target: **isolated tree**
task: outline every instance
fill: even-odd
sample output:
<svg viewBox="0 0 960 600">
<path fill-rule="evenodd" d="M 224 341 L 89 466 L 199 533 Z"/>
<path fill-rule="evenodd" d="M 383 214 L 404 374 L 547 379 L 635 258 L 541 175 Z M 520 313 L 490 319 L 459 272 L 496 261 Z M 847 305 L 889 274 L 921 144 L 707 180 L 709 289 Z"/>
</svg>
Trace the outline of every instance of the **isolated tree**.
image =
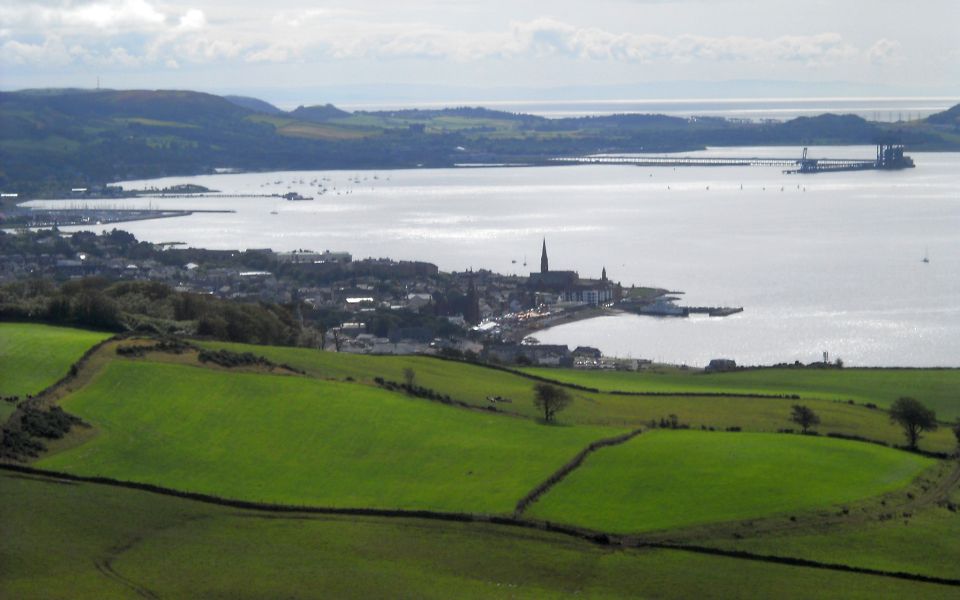
<svg viewBox="0 0 960 600">
<path fill-rule="evenodd" d="M 572 402 L 572 398 L 566 389 L 548 384 L 544 383 L 537 383 L 534 387 L 535 396 L 534 399 L 534 404 L 537 409 L 543 412 L 544 420 L 549 423 L 554 421 L 556 413 L 564 409 Z"/>
<path fill-rule="evenodd" d="M 415 370 L 409 367 L 405 367 L 403 371 L 403 375 L 405 383 L 408 388 L 412 388 L 414 384 L 415 378 Z"/>
<path fill-rule="evenodd" d="M 793 404 L 790 420 L 800 426 L 803 433 L 807 433 L 810 428 L 821 423 L 819 416 L 811 409 L 805 405 Z"/>
<path fill-rule="evenodd" d="M 915 399 L 908 397 L 901 397 L 890 407 L 890 421 L 902 425 L 910 449 L 917 449 L 917 443 L 921 436 L 921 432 L 937 430 L 936 413 Z"/>
</svg>

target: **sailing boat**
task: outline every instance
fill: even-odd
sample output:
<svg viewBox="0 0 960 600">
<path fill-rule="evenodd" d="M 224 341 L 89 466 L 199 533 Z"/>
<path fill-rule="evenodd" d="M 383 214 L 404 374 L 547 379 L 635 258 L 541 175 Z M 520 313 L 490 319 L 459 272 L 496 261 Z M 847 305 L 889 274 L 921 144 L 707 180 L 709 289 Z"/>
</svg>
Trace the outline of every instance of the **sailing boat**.
<svg viewBox="0 0 960 600">
<path fill-rule="evenodd" d="M 924 257 L 923 255 L 922 262 L 924 263 L 928 263 L 930 262 L 928 254 L 928 249 L 925 248 Z"/>
</svg>

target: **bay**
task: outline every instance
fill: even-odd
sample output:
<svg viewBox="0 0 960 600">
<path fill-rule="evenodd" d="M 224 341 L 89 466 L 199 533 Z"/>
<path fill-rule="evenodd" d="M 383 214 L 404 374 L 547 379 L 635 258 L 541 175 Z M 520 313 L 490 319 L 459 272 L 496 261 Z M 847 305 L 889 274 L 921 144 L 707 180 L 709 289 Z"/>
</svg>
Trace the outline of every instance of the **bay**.
<svg viewBox="0 0 960 600">
<path fill-rule="evenodd" d="M 913 153 L 916 170 L 785 175 L 778 167 L 653 168 L 608 166 L 245 173 L 120 182 L 129 189 L 194 182 L 228 194 L 281 194 L 291 191 L 316 198 L 310 202 L 289 202 L 272 198 L 165 198 L 83 201 L 84 206 L 179 209 L 233 209 L 231 214 L 199 213 L 186 217 L 126 223 L 117 226 L 151 242 L 181 241 L 196 247 L 343 250 L 355 255 L 429 261 L 445 270 L 486 269 L 504 273 L 526 273 L 538 265 L 541 240 L 546 237 L 552 268 L 577 270 L 583 277 L 597 277 L 604 266 L 614 281 L 686 291 L 684 304 L 742 306 L 745 312 L 726 318 L 663 319 L 625 315 L 573 323 L 537 333 L 540 342 L 598 346 L 607 354 L 699 365 L 721 356 L 749 365 L 818 360 L 824 350 L 854 366 L 960 366 L 960 153 Z M 688 156 L 798 156 L 799 148 L 716 148 Z M 814 157 L 872 157 L 873 147 L 810 148 Z M 77 206 L 78 200 L 32 202 L 32 206 Z"/>
</svg>

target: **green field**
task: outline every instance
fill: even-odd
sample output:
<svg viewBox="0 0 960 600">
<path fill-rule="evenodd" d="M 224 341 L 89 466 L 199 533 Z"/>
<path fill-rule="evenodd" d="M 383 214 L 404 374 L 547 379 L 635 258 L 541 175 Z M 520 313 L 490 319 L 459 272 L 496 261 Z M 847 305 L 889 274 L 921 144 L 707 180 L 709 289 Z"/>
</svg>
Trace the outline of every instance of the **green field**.
<svg viewBox="0 0 960 600">
<path fill-rule="evenodd" d="M 107 338 L 112 334 L 35 324 L 0 323 L 0 396 L 24 396 L 38 393 L 64 376 L 72 365 L 91 347 Z M 0 401 L 0 423 L 13 411 L 13 404 Z"/>
<path fill-rule="evenodd" d="M 320 351 L 308 349 L 208 342 L 202 345 L 212 348 L 223 348 L 262 355 L 278 363 L 286 363 L 317 377 L 341 379 L 350 377 L 358 381 L 371 381 L 377 376 L 394 381 L 403 381 L 403 369 L 414 369 L 417 384 L 433 389 L 477 406 L 488 406 L 487 397 L 498 395 L 512 399 L 513 403 L 497 405 L 503 410 L 533 418 L 540 416 L 532 404 L 534 381 L 518 375 L 477 365 L 412 356 L 374 356 Z M 558 417 L 564 423 L 634 428 L 671 414 L 677 414 L 683 422 L 695 428 L 702 426 L 719 428 L 740 427 L 745 430 L 771 432 L 796 425 L 788 420 L 794 400 L 758 398 L 670 396 L 629 396 L 591 393 L 573 390 L 574 403 Z M 893 444 L 904 444 L 903 432 L 890 422 L 885 412 L 828 400 L 804 398 L 802 402 L 815 410 L 822 420 L 819 431 L 856 435 Z M 954 437 L 946 427 L 925 435 L 920 446 L 927 450 L 950 451 L 955 445 Z M 544 369 L 545 376 L 563 374 L 580 375 L 637 377 L 637 374 L 597 373 Z M 677 376 L 698 380 L 711 381 L 710 377 Z"/>
<path fill-rule="evenodd" d="M 421 357 L 384 357 L 208 342 L 203 345 L 252 352 L 305 371 L 307 376 L 198 365 L 196 354 L 150 354 L 148 358 L 119 358 L 110 345 L 94 356 L 59 403 L 94 427 L 69 438 L 35 464 L 40 468 L 143 482 L 230 498 L 308 506 L 398 508 L 509 515 L 517 501 L 587 445 L 673 413 L 694 430 L 650 430 L 624 444 L 599 450 L 526 510 L 525 517 L 620 533 L 667 532 L 703 545 L 875 569 L 960 578 L 960 516 L 933 504 L 908 517 L 820 528 L 819 515 L 850 505 L 856 515 L 884 510 L 878 496 L 898 489 L 898 499 L 936 479 L 931 469 L 909 489 L 902 489 L 936 461 L 878 445 L 814 436 L 699 431 L 699 425 L 768 431 L 787 426 L 791 399 L 677 396 L 628 396 L 570 390 L 575 399 L 556 427 L 541 424 L 532 403 L 533 379 L 476 365 Z M 0 473 L 0 597 L 32 598 L 173 597 L 371 597 L 385 594 L 406 597 L 794 597 L 952 597 L 956 588 L 678 551 L 613 549 L 547 533 L 478 523 L 447 523 L 429 520 L 255 513 L 100 485 L 61 482 Z M 819 429 L 901 442 L 901 434 L 882 411 L 835 401 L 815 390 L 803 371 L 783 371 L 798 376 L 795 388 L 741 388 L 741 392 L 800 393 L 823 421 Z M 497 405 L 506 415 L 449 406 L 372 386 L 374 377 L 403 382 L 405 368 L 413 368 L 417 384 L 481 408 L 496 394 L 514 401 Z M 953 433 L 944 428 L 924 438 L 924 448 L 952 449 Z M 718 381 L 717 376 L 674 374 L 674 380 Z M 638 378 L 638 374 L 588 373 L 592 377 Z M 21 325 L 24 339 L 43 329 L 62 330 Z M 755 529 L 749 521 L 779 518 Z M 548 370 L 548 376 L 581 372 Z"/>
<path fill-rule="evenodd" d="M 960 514 L 941 507 L 933 507 L 907 518 L 902 517 L 882 522 L 865 523 L 828 532 L 774 535 L 714 544 L 720 547 L 777 556 L 787 556 L 889 571 L 909 572 L 932 576 L 960 579 Z"/>
<path fill-rule="evenodd" d="M 960 416 L 960 369 L 756 369 L 725 373 L 707 374 L 697 371 L 668 370 L 631 372 L 593 371 L 566 369 L 530 368 L 525 371 L 548 378 L 603 390 L 658 392 L 717 392 L 779 394 L 797 394 L 803 396 L 845 401 L 851 399 L 859 403 L 873 403 L 885 409 L 901 396 L 911 396 L 933 408 L 941 420 L 950 421 Z"/>
<path fill-rule="evenodd" d="M 229 509 L 135 491 L 88 484 L 70 484 L 0 472 L 0 597 L 28 600 L 54 598 L 96 599 L 152 597 L 255 598 L 365 598 L 374 597 L 459 598 L 652 597 L 669 599 L 702 597 L 853 598 L 953 598 L 956 588 L 865 575 L 761 563 L 669 551 L 617 551 L 550 534 L 479 524 L 456 524 L 403 519 L 279 516 Z"/>
<path fill-rule="evenodd" d="M 741 550 L 776 556 L 790 556 L 826 562 L 833 562 L 880 570 L 916 573 L 932 576 L 960 579 L 960 514 L 941 503 L 917 511 L 897 512 L 896 517 L 888 520 L 863 522 L 819 532 L 808 531 L 788 532 L 738 540 L 723 540 L 709 544 L 723 548 Z M 955 504 L 960 503 L 960 487 L 953 486 L 949 499 Z"/>
<path fill-rule="evenodd" d="M 625 444 L 600 450 L 589 457 L 583 465 L 546 494 L 526 512 L 529 516 L 557 522 L 574 523 L 596 529 L 626 533 L 656 530 L 782 514 L 838 504 L 881 494 L 903 486 L 935 462 L 912 454 L 863 443 L 803 436 L 741 433 L 709 433 L 690 431 L 649 431 Z"/>
<path fill-rule="evenodd" d="M 63 408 L 99 428 L 99 435 L 83 445 L 40 461 L 37 466 L 86 475 L 100 475 L 235 498 L 299 505 L 410 508 L 499 513 L 509 512 L 523 495 L 593 440 L 617 434 L 620 430 L 580 427 L 549 427 L 527 420 L 463 410 L 366 386 L 296 377 L 224 372 L 185 366 L 117 360 L 109 363 L 91 384 L 62 402 Z"/>
</svg>

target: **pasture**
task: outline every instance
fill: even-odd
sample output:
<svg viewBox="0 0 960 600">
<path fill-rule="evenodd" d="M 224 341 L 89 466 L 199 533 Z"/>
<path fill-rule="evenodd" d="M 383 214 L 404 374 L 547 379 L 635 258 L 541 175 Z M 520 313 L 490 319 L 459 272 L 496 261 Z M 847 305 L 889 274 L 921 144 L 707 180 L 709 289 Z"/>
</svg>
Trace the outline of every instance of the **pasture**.
<svg viewBox="0 0 960 600">
<path fill-rule="evenodd" d="M 742 550 L 776 556 L 788 556 L 882 570 L 917 573 L 932 576 L 960 579 L 960 516 L 942 507 L 934 507 L 907 518 L 897 518 L 886 521 L 861 524 L 824 534 L 812 532 L 776 535 L 718 543 L 719 547 Z"/>
<path fill-rule="evenodd" d="M 405 367 L 413 369 L 416 375 L 416 383 L 479 407 L 488 407 L 487 397 L 496 395 L 511 399 L 511 403 L 498 404 L 499 409 L 531 418 L 540 417 L 532 403 L 534 381 L 516 374 L 472 364 L 414 356 L 377 356 L 330 352 L 309 349 L 206 342 L 202 346 L 258 354 L 275 362 L 289 364 L 315 377 L 341 379 L 349 377 L 359 381 L 371 382 L 376 376 L 401 383 Z M 691 427 L 740 427 L 745 430 L 770 432 L 797 426 L 788 420 L 794 400 L 771 398 L 672 396 L 629 396 L 571 390 L 575 402 L 558 417 L 561 423 L 635 428 L 674 413 Z M 885 412 L 826 399 L 805 397 L 800 401 L 815 410 L 822 420 L 820 431 L 862 436 L 892 444 L 904 444 L 902 431 L 890 422 Z M 955 446 L 954 438 L 946 427 L 925 435 L 920 447 L 934 451 L 949 451 Z M 546 369 L 538 371 L 544 376 L 559 379 L 559 375 L 577 375 L 637 377 L 637 374 L 597 373 Z M 712 377 L 694 377 L 690 379 L 713 381 Z M 718 391 L 711 389 L 697 389 L 689 391 Z M 784 390 L 775 390 L 769 393 L 782 394 Z"/>
<path fill-rule="evenodd" d="M 595 371 L 568 369 L 530 368 L 523 371 L 544 377 L 607 391 L 616 390 L 637 392 L 718 392 L 772 394 L 797 394 L 807 398 L 818 398 L 830 400 L 853 400 L 859 404 L 873 403 L 882 408 L 888 408 L 899 396 L 913 396 L 936 411 L 942 421 L 951 421 L 960 416 L 960 369 L 869 369 L 855 368 L 833 369 L 756 369 L 710 374 L 699 371 L 668 369 L 635 372 Z"/>
<path fill-rule="evenodd" d="M 138 491 L 0 473 L 0 596 L 27 600 L 63 597 L 82 599 L 161 597 L 279 598 L 382 597 L 385 589 L 394 597 L 441 598 L 556 598 L 576 595 L 593 598 L 652 597 L 669 599 L 698 597 L 737 598 L 747 589 L 753 597 L 805 598 L 955 598 L 956 588 L 866 575 L 762 563 L 672 551 L 613 550 L 557 535 L 491 525 L 446 523 L 409 519 L 357 518 L 266 514 L 218 507 Z"/>
<path fill-rule="evenodd" d="M 546 427 L 533 421 L 454 408 L 368 386 L 298 377 L 228 372 L 185 366 L 115 359 L 87 386 L 61 402 L 63 408 L 97 427 L 99 435 L 81 446 L 42 459 L 37 466 L 86 475 L 99 475 L 233 498 L 297 505 L 355 507 L 413 508 L 490 513 L 510 512 L 519 498 L 592 441 L 624 431 L 591 427 Z"/>
<path fill-rule="evenodd" d="M 620 446 L 605 448 L 591 455 L 584 464 L 533 504 L 526 514 L 531 517 L 586 526 L 595 529 L 625 533 L 658 530 L 783 514 L 839 504 L 881 494 L 904 486 L 935 461 L 911 454 L 864 443 L 804 436 L 745 433 L 708 433 L 692 431 L 650 431 Z"/>
<path fill-rule="evenodd" d="M 110 337 L 113 334 L 36 324 L 14 323 L 0 323 L 0 396 L 18 396 L 22 398 L 29 394 L 36 394 L 54 383 L 68 373 L 69 367 L 79 359 L 89 348 Z M 13 411 L 13 404 L 0 401 L 0 423 Z"/>
</svg>

